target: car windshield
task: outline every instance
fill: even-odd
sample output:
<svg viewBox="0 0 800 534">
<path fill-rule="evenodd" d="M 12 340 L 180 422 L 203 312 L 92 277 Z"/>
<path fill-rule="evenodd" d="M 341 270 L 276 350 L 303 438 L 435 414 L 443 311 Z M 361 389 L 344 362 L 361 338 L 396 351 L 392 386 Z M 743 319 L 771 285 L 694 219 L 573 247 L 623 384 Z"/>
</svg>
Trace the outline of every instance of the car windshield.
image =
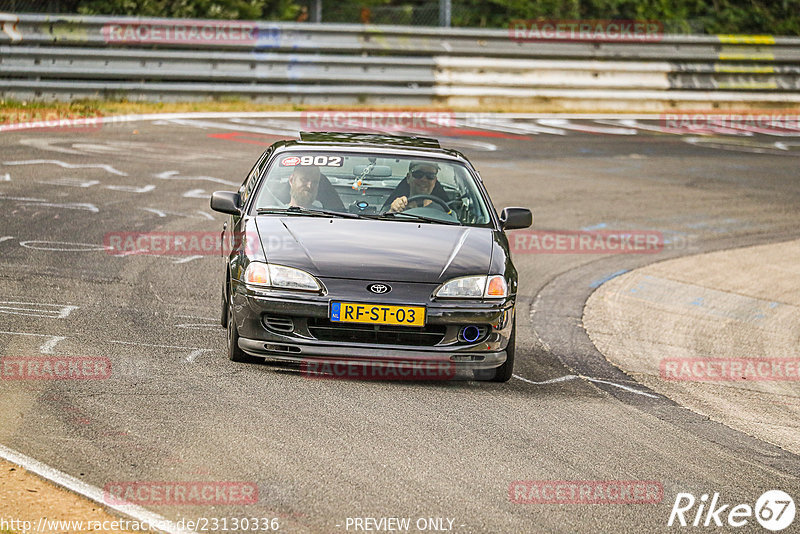
<svg viewBox="0 0 800 534">
<path fill-rule="evenodd" d="M 281 153 L 265 171 L 252 210 L 258 213 L 278 213 L 286 215 L 309 216 L 324 214 L 404 221 L 426 222 L 472 226 L 488 226 L 491 221 L 488 207 L 470 171 L 460 162 L 440 159 L 412 157 L 381 153 L 355 153 L 324 151 L 293 151 Z"/>
</svg>

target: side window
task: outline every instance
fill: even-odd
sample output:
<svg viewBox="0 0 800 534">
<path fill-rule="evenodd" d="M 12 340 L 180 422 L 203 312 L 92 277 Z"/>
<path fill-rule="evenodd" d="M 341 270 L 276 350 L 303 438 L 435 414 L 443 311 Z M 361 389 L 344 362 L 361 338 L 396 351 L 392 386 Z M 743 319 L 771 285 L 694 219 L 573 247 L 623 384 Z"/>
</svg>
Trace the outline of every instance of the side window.
<svg viewBox="0 0 800 534">
<path fill-rule="evenodd" d="M 272 148 L 269 148 L 254 166 L 246 178 L 239 190 L 241 200 L 243 207 L 246 203 L 257 184 L 260 177 L 272 152 Z"/>
</svg>

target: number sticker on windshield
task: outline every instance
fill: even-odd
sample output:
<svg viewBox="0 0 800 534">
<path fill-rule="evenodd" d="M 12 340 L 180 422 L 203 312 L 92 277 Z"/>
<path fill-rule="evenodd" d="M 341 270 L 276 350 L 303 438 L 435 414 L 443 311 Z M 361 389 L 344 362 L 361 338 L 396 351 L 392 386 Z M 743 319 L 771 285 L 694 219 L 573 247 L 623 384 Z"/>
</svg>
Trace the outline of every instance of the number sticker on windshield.
<svg viewBox="0 0 800 534">
<path fill-rule="evenodd" d="M 344 159 L 340 156 L 335 156 L 319 155 L 315 156 L 309 155 L 305 155 L 300 157 L 292 156 L 284 158 L 281 162 L 281 166 L 318 166 L 341 167 Z"/>
</svg>

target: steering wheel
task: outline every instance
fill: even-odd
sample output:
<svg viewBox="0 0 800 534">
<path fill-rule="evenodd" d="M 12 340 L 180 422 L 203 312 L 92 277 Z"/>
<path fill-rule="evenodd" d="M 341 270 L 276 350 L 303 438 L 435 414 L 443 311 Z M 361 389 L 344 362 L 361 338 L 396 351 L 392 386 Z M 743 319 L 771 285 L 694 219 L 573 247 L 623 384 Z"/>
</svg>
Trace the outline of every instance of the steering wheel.
<svg viewBox="0 0 800 534">
<path fill-rule="evenodd" d="M 420 200 L 430 200 L 434 203 L 440 208 L 444 211 L 449 214 L 451 210 L 450 206 L 442 199 L 438 197 L 433 195 L 422 194 L 420 195 L 415 195 L 408 198 L 407 201 L 409 203 L 413 201 Z"/>
</svg>

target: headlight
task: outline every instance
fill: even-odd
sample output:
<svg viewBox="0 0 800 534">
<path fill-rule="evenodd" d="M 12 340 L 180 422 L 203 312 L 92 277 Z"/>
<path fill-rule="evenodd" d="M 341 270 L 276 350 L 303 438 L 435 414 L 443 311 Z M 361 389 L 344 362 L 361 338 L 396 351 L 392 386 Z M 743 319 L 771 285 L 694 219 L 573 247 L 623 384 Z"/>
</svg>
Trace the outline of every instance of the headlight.
<svg viewBox="0 0 800 534">
<path fill-rule="evenodd" d="M 444 283 L 434 294 L 435 297 L 444 298 L 503 298 L 507 296 L 507 284 L 504 277 L 500 275 L 492 275 L 488 276 L 472 276 L 457 278 Z"/>
<path fill-rule="evenodd" d="M 245 272 L 245 283 L 249 285 L 282 289 L 286 289 L 319 292 L 321 289 L 319 282 L 310 274 L 299 269 L 279 265 L 267 264 L 260 262 L 251 262 L 248 266 Z"/>
</svg>

